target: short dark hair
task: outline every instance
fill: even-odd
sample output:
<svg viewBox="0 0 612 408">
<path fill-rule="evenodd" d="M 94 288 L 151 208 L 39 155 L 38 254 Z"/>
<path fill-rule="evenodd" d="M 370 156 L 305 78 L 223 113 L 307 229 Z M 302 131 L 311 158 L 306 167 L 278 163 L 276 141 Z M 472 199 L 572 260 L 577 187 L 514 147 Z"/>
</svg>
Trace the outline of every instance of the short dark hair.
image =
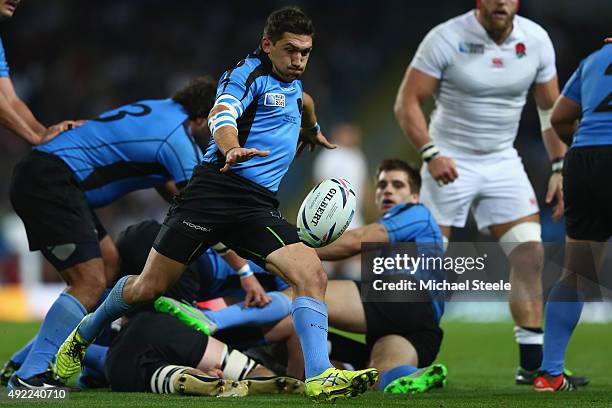
<svg viewBox="0 0 612 408">
<path fill-rule="evenodd" d="M 377 168 L 376 177 L 377 180 L 381 172 L 386 171 L 390 171 L 395 170 L 402 171 L 406 173 L 408 177 L 408 182 L 412 193 L 419 193 L 421 188 L 422 182 L 420 174 L 418 170 L 405 161 L 398 159 L 383 159 Z"/>
<path fill-rule="evenodd" d="M 274 43 L 276 43 L 286 32 L 301 35 L 307 35 L 314 36 L 314 29 L 312 21 L 300 8 L 293 6 L 284 7 L 273 12 L 267 18 L 264 28 L 264 35 Z"/>
<path fill-rule="evenodd" d="M 204 117 L 208 117 L 210 111 L 214 103 L 216 93 L 217 83 L 215 79 L 208 75 L 204 75 L 195 78 L 186 86 L 178 91 L 172 96 L 172 100 L 182 105 L 187 112 L 191 120 Z"/>
</svg>

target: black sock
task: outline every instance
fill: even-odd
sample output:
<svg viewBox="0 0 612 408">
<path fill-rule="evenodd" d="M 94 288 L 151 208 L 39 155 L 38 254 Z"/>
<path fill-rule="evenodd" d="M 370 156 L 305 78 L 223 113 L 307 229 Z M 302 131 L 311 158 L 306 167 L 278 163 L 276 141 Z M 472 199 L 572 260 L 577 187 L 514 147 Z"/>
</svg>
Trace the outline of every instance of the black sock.
<svg viewBox="0 0 612 408">
<path fill-rule="evenodd" d="M 543 348 L 542 344 L 521 344 L 517 335 L 517 341 L 519 341 L 519 347 L 520 365 L 523 369 L 531 371 L 539 369 L 541 365 L 543 357 Z M 526 334 L 541 335 L 543 332 L 541 328 L 520 327 L 521 334 Z M 532 333 L 525 333 L 530 332 Z"/>
</svg>

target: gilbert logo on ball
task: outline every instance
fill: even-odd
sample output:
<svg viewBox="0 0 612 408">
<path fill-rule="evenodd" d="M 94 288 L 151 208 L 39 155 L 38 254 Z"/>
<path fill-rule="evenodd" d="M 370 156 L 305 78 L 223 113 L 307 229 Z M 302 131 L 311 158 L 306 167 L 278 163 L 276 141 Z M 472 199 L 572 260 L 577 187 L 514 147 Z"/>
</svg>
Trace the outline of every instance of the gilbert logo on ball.
<svg viewBox="0 0 612 408">
<path fill-rule="evenodd" d="M 297 219 L 298 235 L 301 241 L 312 247 L 321 247 L 327 245 L 337 239 L 344 232 L 351 222 L 356 210 L 356 199 L 354 191 L 350 183 L 346 179 L 336 178 L 325 180 L 312 189 L 304 200 L 299 210 Z"/>
</svg>

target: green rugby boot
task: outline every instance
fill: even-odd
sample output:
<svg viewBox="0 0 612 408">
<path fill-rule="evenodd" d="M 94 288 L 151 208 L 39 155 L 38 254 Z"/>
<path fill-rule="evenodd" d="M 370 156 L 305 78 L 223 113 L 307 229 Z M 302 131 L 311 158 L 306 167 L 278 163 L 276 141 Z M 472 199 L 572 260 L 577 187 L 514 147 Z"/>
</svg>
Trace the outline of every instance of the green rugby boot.
<svg viewBox="0 0 612 408">
<path fill-rule="evenodd" d="M 434 388 L 441 388 L 445 386 L 448 372 L 446 367 L 442 364 L 436 364 L 422 368 L 407 376 L 397 378 L 387 385 L 384 390 L 384 393 L 401 394 L 409 394 L 422 393 Z"/>
<path fill-rule="evenodd" d="M 187 326 L 200 331 L 209 336 L 212 336 L 217 330 L 217 325 L 213 322 L 200 310 L 187 304 L 174 299 L 162 296 L 154 302 L 154 307 L 156 311 L 168 314 L 176 318 Z"/>
</svg>

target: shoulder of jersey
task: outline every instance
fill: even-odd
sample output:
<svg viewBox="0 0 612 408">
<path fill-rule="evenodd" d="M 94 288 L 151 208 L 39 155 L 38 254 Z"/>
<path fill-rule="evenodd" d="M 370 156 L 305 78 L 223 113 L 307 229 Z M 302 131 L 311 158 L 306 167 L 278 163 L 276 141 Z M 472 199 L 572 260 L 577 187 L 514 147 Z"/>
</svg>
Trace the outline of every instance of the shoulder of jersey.
<svg viewBox="0 0 612 408">
<path fill-rule="evenodd" d="M 525 33 L 526 35 L 531 36 L 535 36 L 538 38 L 544 38 L 548 37 L 547 31 L 539 24 L 525 17 L 521 16 L 517 14 L 515 17 L 515 21 L 519 26 Z"/>
<path fill-rule="evenodd" d="M 473 11 L 472 9 L 471 11 L 454 17 L 447 20 L 439 24 L 432 28 L 430 32 L 440 35 L 442 39 L 447 39 L 452 36 L 460 35 L 462 30 L 469 28 L 469 23 L 470 15 Z"/>
</svg>

